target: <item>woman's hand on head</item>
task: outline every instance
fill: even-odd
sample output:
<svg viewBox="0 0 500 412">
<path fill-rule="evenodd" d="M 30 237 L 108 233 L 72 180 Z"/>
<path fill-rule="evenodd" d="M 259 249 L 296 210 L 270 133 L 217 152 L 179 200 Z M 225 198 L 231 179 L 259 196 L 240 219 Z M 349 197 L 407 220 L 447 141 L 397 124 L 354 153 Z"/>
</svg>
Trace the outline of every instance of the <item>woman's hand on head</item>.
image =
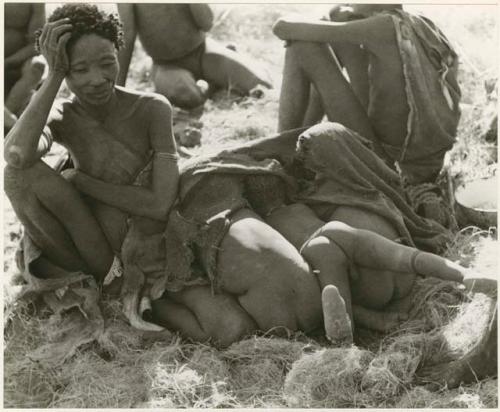
<svg viewBox="0 0 500 412">
<path fill-rule="evenodd" d="M 49 73 L 55 73 L 63 75 L 66 75 L 69 70 L 69 59 L 66 50 L 66 45 L 71 36 L 72 26 L 68 18 L 63 19 L 48 23 L 45 24 L 39 39 L 40 51 L 47 61 L 49 68 Z"/>
</svg>

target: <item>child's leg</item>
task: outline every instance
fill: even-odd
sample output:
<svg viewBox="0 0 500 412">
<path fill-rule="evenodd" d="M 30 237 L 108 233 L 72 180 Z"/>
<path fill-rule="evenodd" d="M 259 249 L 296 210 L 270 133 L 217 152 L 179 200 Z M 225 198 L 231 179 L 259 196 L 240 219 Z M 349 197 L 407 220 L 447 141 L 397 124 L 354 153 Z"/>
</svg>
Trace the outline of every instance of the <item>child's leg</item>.
<svg viewBox="0 0 500 412">
<path fill-rule="evenodd" d="M 384 269 L 396 272 L 412 273 L 460 282 L 462 281 L 466 271 L 463 267 L 437 255 L 421 251 L 415 248 L 399 244 L 370 231 L 353 228 L 341 222 L 329 222 L 323 228 L 321 235 L 330 238 L 340 246 L 352 261 L 358 265 L 379 269 Z"/>
</svg>

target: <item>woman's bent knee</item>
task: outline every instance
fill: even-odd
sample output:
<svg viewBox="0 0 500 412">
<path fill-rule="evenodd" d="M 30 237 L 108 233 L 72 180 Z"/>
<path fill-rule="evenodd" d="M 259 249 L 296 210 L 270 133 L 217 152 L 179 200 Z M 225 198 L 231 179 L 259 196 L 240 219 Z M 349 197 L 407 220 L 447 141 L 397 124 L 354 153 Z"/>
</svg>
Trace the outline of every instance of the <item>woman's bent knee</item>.
<svg viewBox="0 0 500 412">
<path fill-rule="evenodd" d="M 315 262 L 322 262 L 327 257 L 329 261 L 334 260 L 340 264 L 347 262 L 347 257 L 342 249 L 341 249 L 327 237 L 323 236 L 319 236 L 312 239 L 305 244 L 301 251 L 302 256 L 314 267 L 319 265 Z"/>
</svg>

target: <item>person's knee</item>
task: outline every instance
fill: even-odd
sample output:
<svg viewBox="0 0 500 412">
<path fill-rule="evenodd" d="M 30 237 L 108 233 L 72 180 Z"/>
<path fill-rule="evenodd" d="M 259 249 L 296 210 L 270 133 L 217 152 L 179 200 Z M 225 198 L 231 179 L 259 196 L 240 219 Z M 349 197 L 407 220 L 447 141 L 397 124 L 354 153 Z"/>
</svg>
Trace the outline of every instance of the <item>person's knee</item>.
<svg viewBox="0 0 500 412">
<path fill-rule="evenodd" d="M 178 87 L 168 98 L 173 104 L 179 107 L 186 109 L 191 109 L 197 107 L 201 105 L 205 102 L 206 98 L 198 87 L 194 86 L 195 87 Z"/>
<path fill-rule="evenodd" d="M 169 68 L 161 66 L 155 66 L 153 77 L 153 81 L 155 85 L 156 92 L 163 95 L 173 104 L 179 107 L 188 109 L 200 106 L 206 99 L 206 95 L 196 83 L 194 76 L 186 70 L 177 68 Z"/>
<path fill-rule="evenodd" d="M 333 259 L 337 264 L 342 264 L 347 261 L 347 257 L 343 251 L 334 243 L 328 238 L 324 236 L 318 236 L 305 244 L 301 251 L 302 256 L 315 268 L 321 265 L 326 258 L 330 263 Z"/>
</svg>

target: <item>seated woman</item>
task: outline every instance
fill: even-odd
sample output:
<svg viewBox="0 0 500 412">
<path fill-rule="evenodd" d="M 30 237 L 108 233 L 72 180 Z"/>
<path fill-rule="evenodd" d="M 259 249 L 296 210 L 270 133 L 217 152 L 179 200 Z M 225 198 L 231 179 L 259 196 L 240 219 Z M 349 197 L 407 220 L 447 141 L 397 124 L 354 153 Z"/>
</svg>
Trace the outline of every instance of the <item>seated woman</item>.
<svg viewBox="0 0 500 412">
<path fill-rule="evenodd" d="M 47 80 L 36 93 L 23 114 L 7 136 L 3 153 L 7 164 L 5 171 L 5 190 L 28 236 L 42 252 L 28 268 L 41 277 L 63 276 L 69 272 L 80 271 L 94 275 L 98 281 L 102 281 L 111 268 L 115 268 L 123 239 L 127 229 L 127 218 L 133 215 L 164 225 L 168 212 L 176 197 L 178 178 L 177 154 L 172 132 L 171 106 L 164 97 L 154 94 L 139 93 L 115 86 L 118 70 L 117 51 L 122 41 L 120 23 L 114 16 L 105 14 L 92 5 L 68 4 L 56 9 L 38 37 L 38 47 L 48 63 L 49 69 Z M 53 141 L 59 142 L 68 149 L 77 168 L 68 170 L 61 176 L 40 160 L 50 148 Z M 152 164 L 151 185 L 133 185 L 137 177 L 147 164 Z M 74 96 L 60 104 L 54 104 L 55 98 L 64 79 Z"/>
</svg>

